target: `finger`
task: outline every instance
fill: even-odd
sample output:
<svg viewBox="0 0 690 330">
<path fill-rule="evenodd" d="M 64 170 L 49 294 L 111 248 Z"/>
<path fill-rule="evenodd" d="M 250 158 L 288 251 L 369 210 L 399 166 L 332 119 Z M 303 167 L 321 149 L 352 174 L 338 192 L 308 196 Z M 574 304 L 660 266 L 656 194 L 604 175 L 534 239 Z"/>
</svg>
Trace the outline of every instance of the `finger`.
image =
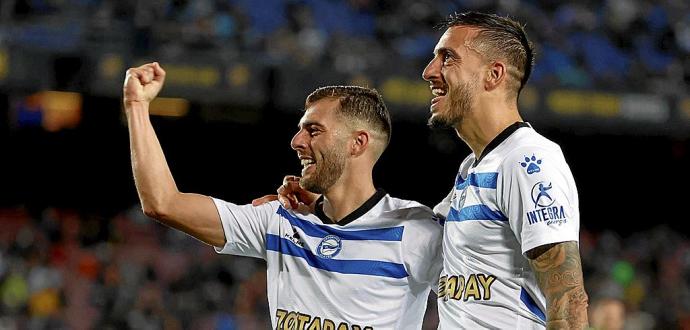
<svg viewBox="0 0 690 330">
<path fill-rule="evenodd" d="M 135 69 L 129 69 L 126 76 L 124 85 L 126 86 L 130 84 L 130 80 L 132 80 L 132 83 L 142 85 L 144 84 L 141 72 L 139 70 Z"/>
<path fill-rule="evenodd" d="M 141 75 L 142 73 L 142 81 L 146 84 L 150 83 L 153 79 L 154 78 L 154 74 L 152 68 L 151 70 L 145 69 L 146 70 L 142 70 Z"/>
<path fill-rule="evenodd" d="M 124 86 L 125 85 L 127 85 L 129 80 L 132 79 L 138 79 L 133 69 L 132 70 L 131 68 L 126 71 L 125 80 Z"/>
<path fill-rule="evenodd" d="M 277 193 L 280 195 L 294 195 L 295 192 L 299 191 L 300 188 L 298 183 L 292 182 L 287 182 L 277 188 Z"/>
<path fill-rule="evenodd" d="M 300 177 L 292 175 L 288 175 L 283 178 L 283 183 L 284 185 L 291 182 L 299 182 L 300 178 Z"/>
<path fill-rule="evenodd" d="M 319 194 L 316 194 L 300 188 L 300 190 L 296 192 L 300 201 L 306 204 L 310 205 L 314 203 L 320 196 Z"/>
<path fill-rule="evenodd" d="M 162 83 L 165 79 L 166 73 L 164 69 L 162 68 L 158 62 L 154 62 L 153 64 L 154 76 L 154 80 L 158 81 Z"/>
<path fill-rule="evenodd" d="M 266 195 L 262 197 L 252 200 L 252 205 L 255 206 L 263 205 L 264 204 L 273 201 L 278 200 L 278 196 L 274 194 L 269 194 L 271 195 Z"/>
<path fill-rule="evenodd" d="M 126 75 L 131 77 L 139 79 L 140 75 L 139 70 L 135 68 L 131 68 L 127 70 Z"/>
<path fill-rule="evenodd" d="M 296 196 L 293 194 L 291 194 L 287 196 L 290 203 L 292 209 L 297 209 L 300 203 Z"/>
<path fill-rule="evenodd" d="M 314 213 L 314 209 L 309 205 L 303 203 L 299 203 L 299 204 L 296 209 L 298 212 L 303 213 Z"/>
<path fill-rule="evenodd" d="M 292 207 L 292 205 L 287 196 L 278 195 L 278 199 L 282 206 L 287 209 L 291 209 Z"/>
<path fill-rule="evenodd" d="M 286 192 L 292 194 L 299 194 L 302 189 L 297 182 L 290 182 L 286 187 Z"/>
<path fill-rule="evenodd" d="M 130 69 L 131 73 L 131 76 L 137 79 L 141 84 L 145 84 L 149 82 L 147 79 L 147 75 L 144 69 L 140 68 L 136 68 L 134 69 Z"/>
</svg>

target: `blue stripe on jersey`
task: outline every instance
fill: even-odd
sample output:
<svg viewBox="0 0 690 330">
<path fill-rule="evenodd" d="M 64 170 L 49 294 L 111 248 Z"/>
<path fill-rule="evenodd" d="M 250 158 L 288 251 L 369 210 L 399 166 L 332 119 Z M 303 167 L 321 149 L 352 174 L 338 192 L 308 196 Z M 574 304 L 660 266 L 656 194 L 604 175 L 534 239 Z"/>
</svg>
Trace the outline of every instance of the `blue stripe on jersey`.
<svg viewBox="0 0 690 330">
<path fill-rule="evenodd" d="M 401 241 L 404 229 L 403 226 L 384 228 L 360 230 L 348 230 L 350 231 L 335 229 L 330 226 L 318 225 L 306 220 L 301 219 L 291 214 L 281 206 L 278 209 L 277 213 L 288 220 L 292 225 L 301 229 L 307 235 L 314 237 L 322 238 L 328 235 L 336 235 L 342 239 L 349 240 L 367 240 L 390 241 Z"/>
<path fill-rule="evenodd" d="M 464 189 L 469 185 L 477 187 L 484 188 L 496 189 L 497 183 L 498 172 L 487 172 L 483 173 L 470 173 L 465 181 L 459 174 L 456 178 L 456 183 L 455 185 L 456 189 L 460 190 Z"/>
<path fill-rule="evenodd" d="M 332 272 L 347 274 L 357 274 L 397 278 L 406 278 L 408 274 L 402 264 L 383 261 L 369 260 L 353 260 L 323 259 L 313 254 L 310 250 L 299 247 L 291 241 L 272 234 L 266 234 L 266 249 L 284 254 L 302 258 L 312 267 Z"/>
<path fill-rule="evenodd" d="M 508 219 L 499 211 L 495 211 L 491 210 L 487 205 L 480 204 L 464 207 L 459 211 L 451 207 L 448 215 L 446 221 L 456 221 L 479 220 L 490 220 L 507 221 Z"/>
<path fill-rule="evenodd" d="M 544 312 L 538 307 L 536 303 L 533 299 L 527 292 L 524 288 L 521 288 L 520 299 L 532 313 L 536 315 L 538 318 L 545 322 L 546 322 L 546 318 Z"/>
</svg>

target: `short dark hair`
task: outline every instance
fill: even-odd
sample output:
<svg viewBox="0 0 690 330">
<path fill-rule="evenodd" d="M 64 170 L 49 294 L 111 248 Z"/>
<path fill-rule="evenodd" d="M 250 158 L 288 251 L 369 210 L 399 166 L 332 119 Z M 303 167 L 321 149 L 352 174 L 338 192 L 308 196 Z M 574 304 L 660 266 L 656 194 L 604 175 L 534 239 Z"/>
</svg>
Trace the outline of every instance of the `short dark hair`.
<svg viewBox="0 0 690 330">
<path fill-rule="evenodd" d="M 384 135 L 385 139 L 385 145 L 389 144 L 391 133 L 391 121 L 389 113 L 382 97 L 375 89 L 357 86 L 327 86 L 318 88 L 308 96 L 305 103 L 306 107 L 322 99 L 329 98 L 337 99 L 340 101 L 339 114 L 351 119 L 357 120 L 365 123 L 372 129 Z"/>
<path fill-rule="evenodd" d="M 445 29 L 455 26 L 461 26 L 476 27 L 481 30 L 476 40 L 489 47 L 490 54 L 496 54 L 508 61 L 508 63 L 516 67 L 518 72 L 513 74 L 514 78 L 518 81 L 517 92 L 518 95 L 527 82 L 532 70 L 534 59 L 534 52 L 533 45 L 528 39 L 523 25 L 513 19 L 496 15 L 470 11 L 462 13 L 453 13 L 438 26 Z"/>
</svg>

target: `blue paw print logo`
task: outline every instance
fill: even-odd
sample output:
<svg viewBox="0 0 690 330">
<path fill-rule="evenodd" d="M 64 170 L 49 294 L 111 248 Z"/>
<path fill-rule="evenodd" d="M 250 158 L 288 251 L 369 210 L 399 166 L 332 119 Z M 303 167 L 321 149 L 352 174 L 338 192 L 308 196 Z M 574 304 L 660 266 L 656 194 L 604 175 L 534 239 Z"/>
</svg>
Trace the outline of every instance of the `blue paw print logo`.
<svg viewBox="0 0 690 330">
<path fill-rule="evenodd" d="M 542 159 L 537 159 L 535 155 L 533 155 L 530 157 L 525 156 L 524 160 L 526 160 L 524 162 L 520 162 L 520 165 L 524 168 L 526 168 L 527 174 L 531 174 L 536 173 L 541 171 L 540 167 L 538 166 L 542 164 Z"/>
</svg>

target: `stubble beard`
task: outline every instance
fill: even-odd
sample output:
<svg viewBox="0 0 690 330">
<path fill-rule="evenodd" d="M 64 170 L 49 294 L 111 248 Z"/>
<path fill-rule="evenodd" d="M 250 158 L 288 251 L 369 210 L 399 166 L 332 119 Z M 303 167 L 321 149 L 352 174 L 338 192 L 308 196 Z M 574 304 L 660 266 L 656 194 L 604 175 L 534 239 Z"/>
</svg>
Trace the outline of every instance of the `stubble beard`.
<svg viewBox="0 0 690 330">
<path fill-rule="evenodd" d="M 344 153 L 338 151 L 340 150 L 344 150 L 344 146 L 334 146 L 333 148 L 325 150 L 322 154 L 322 159 L 317 164 L 316 171 L 308 177 L 302 177 L 300 180 L 300 187 L 308 191 L 319 194 L 323 194 L 334 185 L 341 176 L 344 170 L 346 158 Z"/>
<path fill-rule="evenodd" d="M 448 91 L 448 111 L 444 114 L 433 115 L 429 118 L 428 125 L 432 128 L 454 128 L 460 125 L 468 113 L 470 113 L 474 98 L 472 93 L 473 87 L 473 81 L 464 83 Z"/>
</svg>

